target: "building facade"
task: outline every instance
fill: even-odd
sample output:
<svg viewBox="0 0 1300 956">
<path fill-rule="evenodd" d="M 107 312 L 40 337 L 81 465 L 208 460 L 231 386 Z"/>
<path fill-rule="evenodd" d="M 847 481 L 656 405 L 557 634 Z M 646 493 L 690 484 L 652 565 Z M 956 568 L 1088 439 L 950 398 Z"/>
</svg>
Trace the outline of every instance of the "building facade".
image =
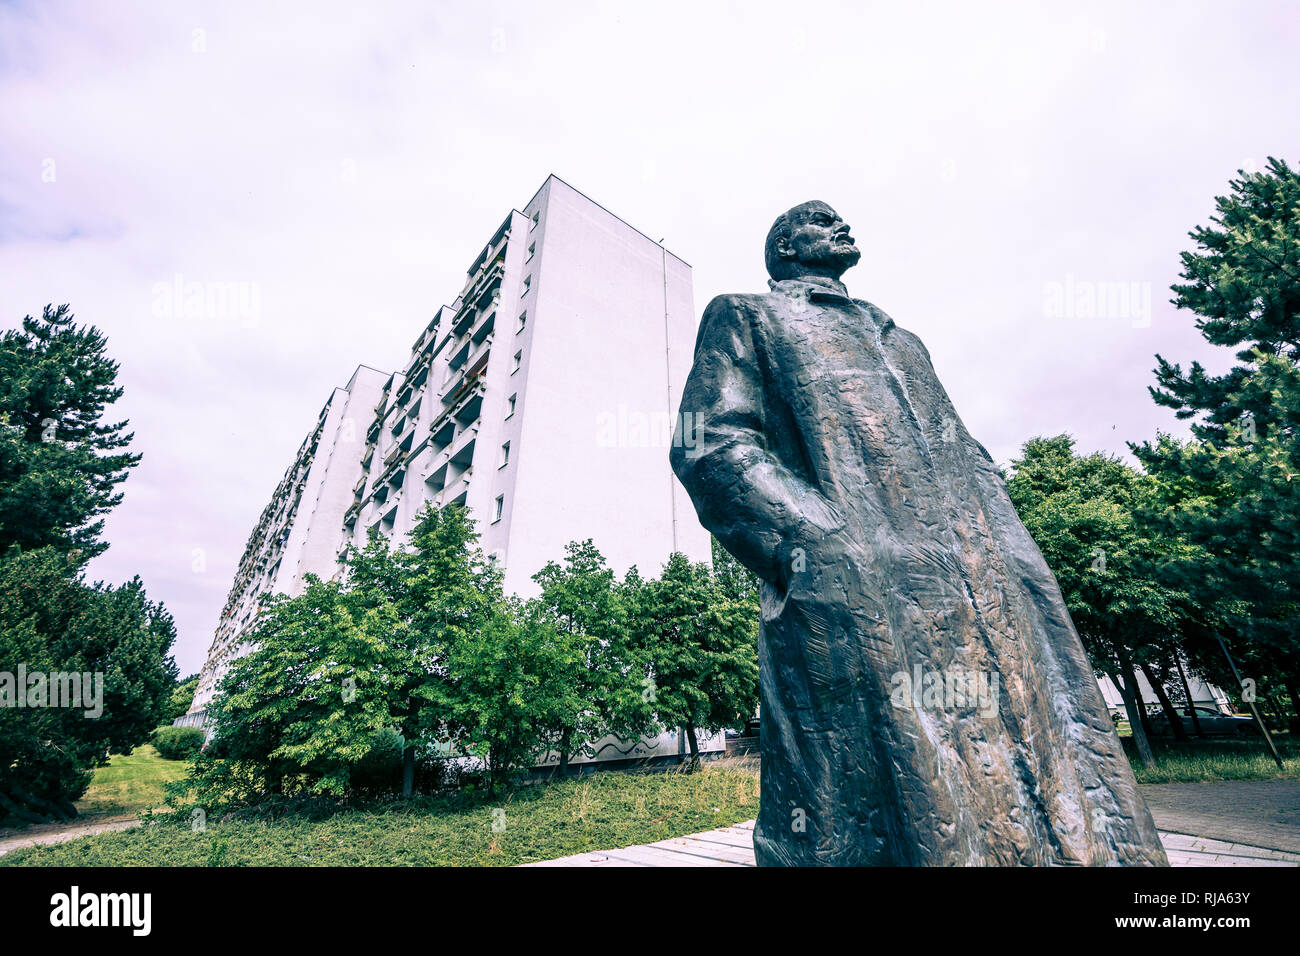
<svg viewBox="0 0 1300 956">
<path fill-rule="evenodd" d="M 522 211 L 512 211 L 471 264 L 462 292 L 421 332 L 404 367 L 385 384 L 383 401 L 369 430 L 354 502 L 344 518 L 353 544 L 362 545 L 371 529 L 402 536 L 425 505 L 467 504 L 479 524 L 481 548 L 504 565 L 506 590 L 526 596 L 535 590 L 530 577 L 548 561 L 562 558 L 564 543 L 591 537 L 615 570 L 635 565 L 653 574 L 674 550 L 708 561 L 709 539 L 665 460 L 682 386 L 690 369 L 696 332 L 690 266 L 556 177 L 550 177 Z"/>
<path fill-rule="evenodd" d="M 300 594 L 308 573 L 328 579 L 337 573 L 338 543 L 343 533 L 343 516 L 349 504 L 363 438 L 355 424 L 371 419 L 386 376 L 379 371 L 360 365 L 346 387 L 334 389 L 249 537 L 200 676 L 193 705 L 181 723 L 198 723 L 230 661 L 249 650 L 244 636 L 256 615 L 262 597 L 273 593 Z"/>
<path fill-rule="evenodd" d="M 348 545 L 362 546 L 373 529 L 400 544 L 425 506 L 467 505 L 480 533 L 479 546 L 503 568 L 506 590 L 527 598 L 538 591 L 531 577 L 550 560 L 561 560 L 567 542 L 591 538 L 618 574 L 633 566 L 652 576 L 675 550 L 698 562 L 710 560 L 710 540 L 667 462 L 682 386 L 690 370 L 697 327 L 690 265 L 553 175 L 521 210 L 512 210 L 471 262 L 460 293 L 422 329 L 400 370 L 387 374 L 360 367 L 347 388 L 336 390 L 254 531 L 222 615 L 188 722 L 197 724 L 230 660 L 249 649 L 244 636 L 263 594 L 299 592 L 305 573 L 333 576 Z M 601 741 L 599 758 L 629 758 L 681 752 L 684 744 L 675 733 L 640 741 Z M 722 749 L 719 737 L 700 740 L 705 749 Z"/>
</svg>

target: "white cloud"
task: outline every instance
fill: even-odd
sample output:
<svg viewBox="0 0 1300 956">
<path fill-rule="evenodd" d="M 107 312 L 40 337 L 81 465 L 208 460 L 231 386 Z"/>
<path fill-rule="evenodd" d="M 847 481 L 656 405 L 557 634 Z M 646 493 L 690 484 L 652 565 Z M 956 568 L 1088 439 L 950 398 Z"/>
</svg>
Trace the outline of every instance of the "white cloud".
<svg viewBox="0 0 1300 956">
<path fill-rule="evenodd" d="M 848 282 L 923 337 L 969 428 L 1003 462 L 1031 435 L 1072 431 L 1083 448 L 1113 450 L 1175 423 L 1145 395 L 1156 350 L 1180 361 L 1209 354 L 1188 321 L 1165 304 L 1188 229 L 1205 219 L 1234 169 L 1272 153 L 1296 159 L 1294 17 L 1284 5 L 1144 7 L 1115 3 L 1055 14 L 1030 5 L 707 4 L 171 4 L 7 4 L 0 11 L 0 321 L 9 326 L 49 301 L 70 301 L 81 319 L 105 329 L 127 393 L 116 413 L 130 417 L 143 459 L 106 529 L 113 547 L 93 566 L 96 576 L 119 581 L 137 572 L 178 617 L 182 671 L 198 669 L 248 531 L 333 386 L 344 383 L 357 362 L 392 368 L 436 307 L 456 294 L 465 268 L 502 218 L 553 171 L 694 264 L 698 312 L 715 293 L 763 288 L 761 241 L 776 212 L 812 196 L 831 201 L 853 224 L 865 257 Z M 1070 276 L 1093 282 L 1150 282 L 1154 309 L 1149 328 L 1111 319 L 1052 319 L 1043 314 L 1043 285 Z M 157 316 L 156 285 L 184 282 L 244 283 L 258 295 L 260 318 Z M 191 571 L 192 549 L 206 551 L 206 573 Z M 41 182 L 49 159 L 57 180 Z"/>
</svg>

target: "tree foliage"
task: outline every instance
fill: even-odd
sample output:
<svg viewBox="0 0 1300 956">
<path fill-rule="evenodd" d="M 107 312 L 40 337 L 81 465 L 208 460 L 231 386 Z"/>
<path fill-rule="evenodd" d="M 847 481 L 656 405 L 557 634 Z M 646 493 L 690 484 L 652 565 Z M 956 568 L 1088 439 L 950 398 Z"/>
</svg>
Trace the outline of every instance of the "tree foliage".
<svg viewBox="0 0 1300 956">
<path fill-rule="evenodd" d="M 1161 664 L 1174 652 L 1184 625 L 1193 615 L 1194 607 L 1188 595 L 1160 573 L 1160 568 L 1183 550 L 1180 541 L 1164 537 L 1140 519 L 1159 493 L 1156 483 L 1114 457 L 1101 454 L 1077 455 L 1072 437 L 1064 435 L 1027 441 L 1007 483 L 1012 502 L 1057 579 L 1074 624 L 1096 671 L 1110 675 L 1123 694 L 1142 759 L 1151 760 L 1143 732 L 1136 673 L 1143 665 Z"/>
<path fill-rule="evenodd" d="M 743 723 L 756 709 L 758 680 L 757 651 L 758 605 L 748 592 L 733 593 L 734 578 L 717 579 L 707 563 L 692 563 L 683 553 L 672 554 L 658 579 L 641 582 L 637 577 L 625 582 L 634 608 L 632 618 L 638 642 L 651 664 L 654 709 L 663 727 L 681 727 L 686 734 L 693 760 L 699 757 L 697 730 L 715 731 Z"/>
<path fill-rule="evenodd" d="M 567 651 L 557 659 L 554 689 L 558 711 L 548 735 L 553 741 L 563 773 L 571 755 L 590 752 L 591 744 L 607 734 L 629 737 L 639 735 L 653 724 L 653 712 L 645 692 L 648 662 L 630 639 L 628 607 L 616 585 L 614 574 L 590 539 L 566 545 L 564 563 L 550 562 L 532 578 L 540 586 L 540 594 L 532 604 L 534 613 L 542 616 Z"/>
<path fill-rule="evenodd" d="M 83 563 L 108 547 L 100 538 L 104 514 L 122 499 L 117 487 L 141 458 L 124 450 L 132 439 L 125 422 L 106 424 L 101 421 L 105 408 L 121 396 L 123 389 L 115 384 L 118 364 L 107 357 L 107 338 L 93 327 L 75 325 L 69 305 L 46 306 L 40 318 L 25 316 L 21 328 L 0 333 L 0 555 L 16 544 L 27 550 L 49 545 L 78 556 Z"/>
<path fill-rule="evenodd" d="M 84 792 L 92 771 L 110 751 L 127 752 L 144 741 L 169 711 L 170 693 L 177 672 L 168 654 L 176 636 L 172 617 L 161 605 L 150 600 L 138 578 L 118 587 L 85 584 L 80 575 L 78 559 L 49 546 L 23 553 L 14 548 L 0 563 L 0 657 L 14 693 L 26 693 L 28 706 L 19 708 L 11 698 L 0 709 L 0 806 L 11 815 L 28 820 L 76 815 L 72 802 Z M 73 674 L 82 684 L 82 706 L 53 706 L 52 675 Z M 47 696 L 32 698 L 34 674 L 45 675 Z M 20 663 L 30 682 L 24 687 L 15 684 Z M 95 705 L 87 700 L 86 690 L 101 699 Z"/>
<path fill-rule="evenodd" d="M 174 621 L 161 605 L 149 599 L 138 577 L 118 587 L 84 582 L 81 568 L 108 545 L 100 539 L 104 514 L 122 499 L 117 488 L 140 457 L 125 450 L 131 440 L 125 422 L 103 423 L 105 408 L 123 394 L 116 382 L 118 365 L 107 356 L 107 339 L 93 327 L 77 326 L 67 305 L 45 307 L 40 318 L 25 316 L 20 328 L 0 333 L 0 696 L 7 698 L 0 710 L 0 813 L 29 821 L 75 815 L 73 801 L 85 791 L 92 770 L 111 749 L 125 753 L 146 740 L 160 720 L 170 719 L 170 694 L 177 673 L 168 653 L 175 638 Z M 81 698 L 98 697 L 93 707 L 67 706 L 73 679 L 81 682 Z M 37 706 L 16 706 L 19 694 Z"/>
<path fill-rule="evenodd" d="M 1164 501 L 1155 515 L 1195 550 L 1171 567 L 1206 610 L 1214 633 L 1228 645 L 1251 681 L 1277 684 L 1288 693 L 1293 711 L 1300 714 L 1300 455 L 1300 173 L 1271 157 L 1266 170 L 1230 180 L 1230 193 L 1217 198 L 1211 224 L 1191 231 L 1196 248 L 1182 254 L 1184 284 L 1174 285 L 1174 304 L 1195 314 L 1197 327 L 1209 343 L 1234 349 L 1237 363 L 1222 375 L 1212 375 L 1196 362 L 1186 372 L 1158 355 L 1153 399 L 1192 422 L 1192 439 L 1181 443 L 1164 435 L 1131 449 L 1164 490 Z"/>
</svg>

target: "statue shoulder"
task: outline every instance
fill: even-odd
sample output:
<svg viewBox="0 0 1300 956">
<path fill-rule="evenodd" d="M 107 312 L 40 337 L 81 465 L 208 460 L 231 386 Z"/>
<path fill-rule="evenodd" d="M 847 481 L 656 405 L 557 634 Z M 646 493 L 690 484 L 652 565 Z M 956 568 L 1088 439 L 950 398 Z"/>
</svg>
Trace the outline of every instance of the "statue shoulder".
<svg viewBox="0 0 1300 956">
<path fill-rule="evenodd" d="M 880 328 L 891 336 L 895 336 L 917 348 L 929 359 L 928 350 L 919 336 L 915 333 L 898 325 L 886 312 L 865 299 L 854 299 L 855 303 L 870 313 L 877 322 Z"/>
<path fill-rule="evenodd" d="M 738 347 L 736 343 L 743 342 L 751 343 L 766 338 L 772 304 L 767 301 L 773 296 L 763 294 L 735 293 L 718 295 L 710 301 L 701 318 L 697 340 L 697 349 L 703 346 L 726 346 L 733 349 Z"/>
<path fill-rule="evenodd" d="M 710 302 L 705 311 L 706 316 L 711 313 L 746 312 L 766 308 L 766 300 L 772 298 L 771 294 L 733 293 L 716 295 Z"/>
</svg>

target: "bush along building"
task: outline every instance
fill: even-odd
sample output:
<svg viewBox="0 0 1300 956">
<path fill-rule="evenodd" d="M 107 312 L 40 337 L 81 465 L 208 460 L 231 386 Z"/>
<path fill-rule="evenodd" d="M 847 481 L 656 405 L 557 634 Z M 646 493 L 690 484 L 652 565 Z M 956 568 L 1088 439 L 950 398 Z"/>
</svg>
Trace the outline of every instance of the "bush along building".
<svg viewBox="0 0 1300 956">
<path fill-rule="evenodd" d="M 710 539 L 668 465 L 668 448 L 697 333 L 690 265 L 553 175 L 521 210 L 511 210 L 471 263 L 462 291 L 422 329 L 400 371 L 385 373 L 361 365 L 346 386 L 334 391 L 251 535 L 204 666 L 192 710 L 177 723 L 199 724 L 230 661 L 249 650 L 245 636 L 265 594 L 300 594 L 306 573 L 334 577 L 348 545 L 362 546 L 373 529 L 400 543 L 425 505 L 466 505 L 477 523 L 481 548 L 503 568 L 506 591 L 526 597 L 537 592 L 531 577 L 573 540 L 592 539 L 618 574 L 633 566 L 654 574 L 674 550 L 697 562 L 710 560 Z M 595 760 L 677 755 L 685 750 L 681 733 L 670 732 L 651 739 L 598 741 Z M 699 739 L 703 752 L 725 749 L 720 735 Z"/>
</svg>

